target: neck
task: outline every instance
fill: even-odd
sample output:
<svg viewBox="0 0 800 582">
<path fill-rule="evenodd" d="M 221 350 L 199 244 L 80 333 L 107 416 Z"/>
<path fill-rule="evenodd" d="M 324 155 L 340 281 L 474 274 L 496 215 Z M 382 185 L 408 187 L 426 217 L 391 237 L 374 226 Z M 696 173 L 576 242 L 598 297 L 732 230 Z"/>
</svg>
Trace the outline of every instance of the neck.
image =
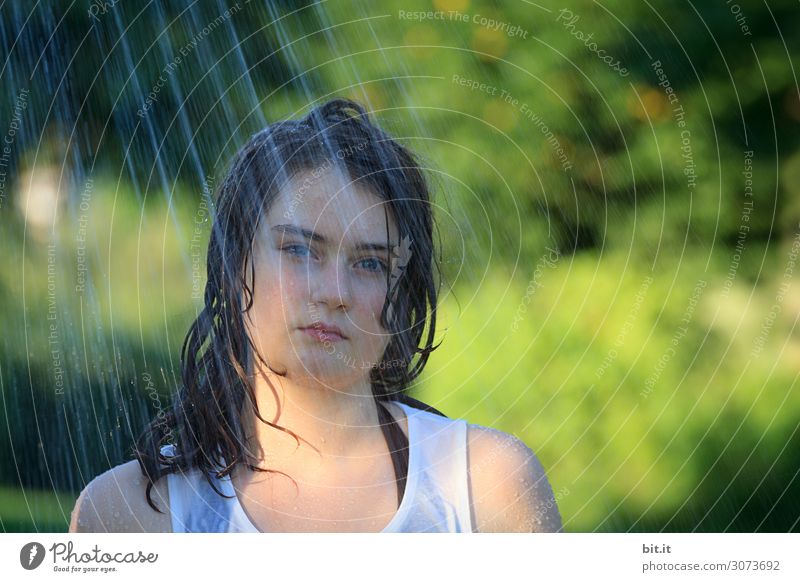
<svg viewBox="0 0 800 582">
<path fill-rule="evenodd" d="M 259 373 L 255 380 L 255 394 L 259 412 L 262 418 L 296 434 L 300 441 L 299 448 L 292 434 L 271 426 L 258 419 L 252 411 L 246 420 L 249 447 L 270 466 L 283 462 L 289 463 L 298 462 L 314 457 L 318 459 L 335 461 L 343 457 L 358 456 L 369 450 L 374 450 L 376 434 L 381 434 L 377 407 L 368 378 L 361 382 L 349 385 L 345 388 L 333 387 L 313 380 L 301 382 L 272 374 L 266 375 Z M 314 450 L 309 443 L 319 451 Z"/>
</svg>

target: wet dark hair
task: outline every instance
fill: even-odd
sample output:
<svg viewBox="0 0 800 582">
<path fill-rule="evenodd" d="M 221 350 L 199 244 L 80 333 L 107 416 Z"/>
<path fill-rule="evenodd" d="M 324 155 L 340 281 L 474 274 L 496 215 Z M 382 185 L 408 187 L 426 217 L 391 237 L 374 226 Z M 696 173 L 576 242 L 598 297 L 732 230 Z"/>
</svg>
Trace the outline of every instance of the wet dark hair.
<svg viewBox="0 0 800 582">
<path fill-rule="evenodd" d="M 348 99 L 333 99 L 313 109 L 303 119 L 274 122 L 255 135 L 237 152 L 212 204 L 213 223 L 207 255 L 207 279 L 202 310 L 189 329 L 181 350 L 182 381 L 172 407 L 160 418 L 153 419 L 137 440 L 133 451 L 148 482 L 145 499 L 157 512 L 150 493 L 158 478 L 189 468 L 199 468 L 216 492 L 224 496 L 212 479 L 228 476 L 240 462 L 255 471 L 286 473 L 257 467 L 245 444 L 245 415 L 253 415 L 273 427 L 298 437 L 295 433 L 263 418 L 257 408 L 253 381 L 254 355 L 266 366 L 246 330 L 244 318 L 253 303 L 254 266 L 250 259 L 260 217 L 266 214 L 286 182 L 300 173 L 334 166 L 355 183 L 365 186 L 385 202 L 388 240 L 388 212 L 395 217 L 400 240 L 410 244 L 403 273 L 391 286 L 387 268 L 387 295 L 381 314 L 381 324 L 392 334 L 381 362 L 370 370 L 370 379 L 382 430 L 392 456 L 397 481 L 398 505 L 403 497 L 408 466 L 408 438 L 381 402 L 394 400 L 441 415 L 445 415 L 406 394 L 411 381 L 421 374 L 433 349 L 439 287 L 433 273 L 439 263 L 434 250 L 434 227 L 428 182 L 415 155 L 372 122 L 362 105 Z M 175 455 L 161 455 L 162 445 L 175 444 Z"/>
</svg>

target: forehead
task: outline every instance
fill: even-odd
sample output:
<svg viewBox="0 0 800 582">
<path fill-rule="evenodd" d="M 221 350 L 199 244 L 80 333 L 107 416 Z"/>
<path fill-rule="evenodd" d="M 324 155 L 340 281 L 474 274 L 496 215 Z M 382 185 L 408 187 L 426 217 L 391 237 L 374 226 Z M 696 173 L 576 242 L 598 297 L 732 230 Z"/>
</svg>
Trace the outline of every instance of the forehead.
<svg viewBox="0 0 800 582">
<path fill-rule="evenodd" d="M 266 216 L 266 228 L 270 229 L 279 224 L 292 224 L 315 232 L 336 244 L 347 245 L 353 243 L 386 241 L 387 221 L 390 240 L 397 241 L 398 229 L 389 204 L 375 194 L 364 181 L 354 182 L 334 168 L 301 171 L 284 185 Z"/>
</svg>

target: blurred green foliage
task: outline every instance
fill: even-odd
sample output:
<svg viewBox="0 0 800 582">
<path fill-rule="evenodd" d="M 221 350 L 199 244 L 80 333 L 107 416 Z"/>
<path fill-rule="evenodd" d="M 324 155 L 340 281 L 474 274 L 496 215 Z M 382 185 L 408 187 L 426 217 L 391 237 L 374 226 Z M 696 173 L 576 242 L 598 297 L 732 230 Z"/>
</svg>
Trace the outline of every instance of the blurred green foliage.
<svg viewBox="0 0 800 582">
<path fill-rule="evenodd" d="M 55 493 L 51 491 L 42 491 L 5 487 L 0 487 L 0 526 L 4 532 L 58 532 L 67 531 L 70 518 L 70 513 L 75 500 L 73 495 L 66 493 Z"/>
</svg>

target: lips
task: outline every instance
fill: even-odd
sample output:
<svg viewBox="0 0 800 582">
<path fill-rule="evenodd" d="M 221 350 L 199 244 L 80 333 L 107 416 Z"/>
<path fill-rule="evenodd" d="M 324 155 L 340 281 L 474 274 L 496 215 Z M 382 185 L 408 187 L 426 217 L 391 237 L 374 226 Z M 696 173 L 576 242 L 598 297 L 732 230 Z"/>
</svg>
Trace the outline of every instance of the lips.
<svg viewBox="0 0 800 582">
<path fill-rule="evenodd" d="M 303 331 L 321 338 L 334 341 L 341 339 L 347 339 L 347 337 L 341 330 L 341 329 L 334 325 L 321 322 L 317 322 L 317 323 L 300 328 Z"/>
</svg>

